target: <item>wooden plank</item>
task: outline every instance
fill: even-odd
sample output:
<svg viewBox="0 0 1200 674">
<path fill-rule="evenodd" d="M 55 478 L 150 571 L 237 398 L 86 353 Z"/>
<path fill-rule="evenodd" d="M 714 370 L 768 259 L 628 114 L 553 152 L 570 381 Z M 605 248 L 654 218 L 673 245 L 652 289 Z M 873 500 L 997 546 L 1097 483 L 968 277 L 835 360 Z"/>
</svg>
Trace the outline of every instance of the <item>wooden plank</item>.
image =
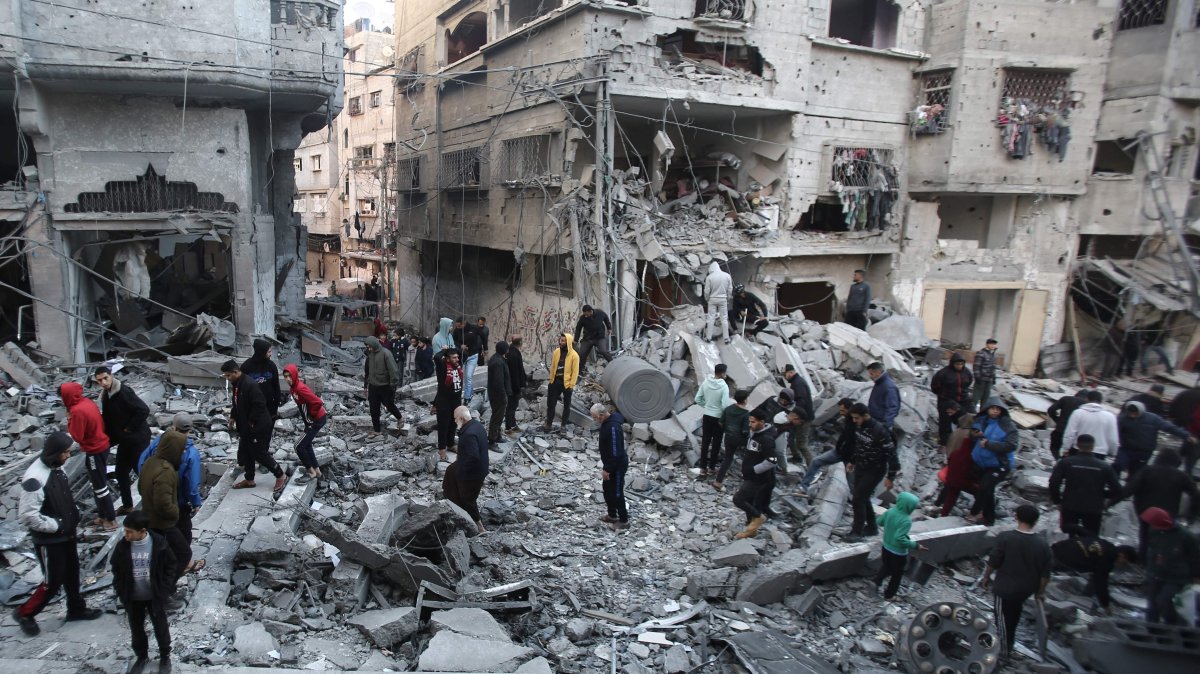
<svg viewBox="0 0 1200 674">
<path fill-rule="evenodd" d="M 1012 353 L 1009 366 L 1009 372 L 1026 376 L 1034 375 L 1036 369 L 1046 315 L 1049 292 L 1043 290 L 1025 289 L 1019 295 L 1012 344 Z"/>
</svg>

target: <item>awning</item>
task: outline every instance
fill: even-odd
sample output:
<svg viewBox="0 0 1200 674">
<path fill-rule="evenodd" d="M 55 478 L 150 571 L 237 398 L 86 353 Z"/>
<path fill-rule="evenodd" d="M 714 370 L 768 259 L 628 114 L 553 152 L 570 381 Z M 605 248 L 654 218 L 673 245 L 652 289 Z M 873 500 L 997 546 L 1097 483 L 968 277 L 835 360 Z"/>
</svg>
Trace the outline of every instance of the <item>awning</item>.
<svg viewBox="0 0 1200 674">
<path fill-rule="evenodd" d="M 1189 310 L 1188 292 L 1177 285 L 1176 276 L 1169 261 L 1159 256 L 1150 256 L 1135 260 L 1121 260 L 1086 258 L 1079 260 L 1085 269 L 1095 271 L 1102 274 L 1121 287 L 1136 292 L 1143 301 L 1160 310 L 1168 312 Z"/>
</svg>

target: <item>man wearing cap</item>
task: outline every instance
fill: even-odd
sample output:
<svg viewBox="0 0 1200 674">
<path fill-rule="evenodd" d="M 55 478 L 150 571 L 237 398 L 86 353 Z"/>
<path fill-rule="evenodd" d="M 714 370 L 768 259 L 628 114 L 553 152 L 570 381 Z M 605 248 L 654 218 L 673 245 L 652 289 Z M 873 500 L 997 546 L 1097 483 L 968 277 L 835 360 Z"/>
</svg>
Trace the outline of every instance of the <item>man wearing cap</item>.
<svg viewBox="0 0 1200 674">
<path fill-rule="evenodd" d="M 112 374 L 108 367 L 98 367 L 93 374 L 94 381 L 101 387 L 100 406 L 106 434 L 110 442 L 116 444 L 116 474 L 122 506 L 115 513 L 118 517 L 133 511 L 131 474 L 134 470 L 134 465 L 140 453 L 150 443 L 150 430 L 146 420 L 150 410 L 145 402 L 140 399 L 131 387 L 126 386 Z"/>
<path fill-rule="evenodd" d="M 593 349 L 607 362 L 611 362 L 613 357 L 609 349 L 609 333 L 612 329 L 611 321 L 604 311 L 596 309 L 590 305 L 583 305 L 574 330 L 580 361 L 580 370 L 586 369 L 589 357 Z"/>
<path fill-rule="evenodd" d="M 179 483 L 178 487 L 179 519 L 176 526 L 189 544 L 193 541 L 192 519 L 201 506 L 203 501 L 200 491 L 202 476 L 201 457 L 190 436 L 193 425 L 192 416 L 185 412 L 180 412 L 173 416 L 172 429 L 188 437 L 178 470 Z M 155 454 L 163 435 L 159 435 L 151 441 L 150 445 L 143 451 L 137 463 L 137 471 L 139 475 L 148 459 Z M 203 568 L 204 560 L 195 560 L 190 567 L 183 570 L 187 572 Z"/>
<path fill-rule="evenodd" d="M 22 631 L 31 636 L 41 632 L 35 617 L 62 588 L 67 598 L 67 621 L 99 619 L 102 611 L 87 607 L 80 591 L 80 566 L 76 544 L 77 529 L 81 519 L 68 479 L 62 468 L 77 445 L 67 433 L 55 432 L 46 439 L 39 460 L 33 462 L 22 476 L 18 520 L 29 530 L 43 574 L 43 579 L 29 598 L 15 610 L 13 615 Z"/>
<path fill-rule="evenodd" d="M 1200 583 L 1200 547 L 1195 536 L 1189 531 L 1180 527 L 1166 511 L 1153 506 L 1144 511 L 1139 518 L 1149 526 L 1148 554 L 1145 563 L 1145 573 L 1147 580 L 1147 602 L 1146 621 L 1164 623 L 1178 625 L 1183 623 L 1174 606 L 1174 597 L 1189 583 Z"/>
<path fill-rule="evenodd" d="M 996 378 L 996 352 L 998 345 L 997 339 L 990 338 L 986 340 L 985 347 L 976 352 L 973 360 L 972 367 L 975 383 L 973 402 L 976 409 L 991 398 L 992 387 Z"/>
<path fill-rule="evenodd" d="M 1194 444 L 1196 440 L 1188 431 L 1147 410 L 1142 402 L 1127 402 L 1118 418 L 1118 434 L 1120 443 L 1115 466 L 1117 474 L 1127 470 L 1129 481 L 1143 468 L 1157 449 L 1159 433 L 1167 433 Z"/>
</svg>

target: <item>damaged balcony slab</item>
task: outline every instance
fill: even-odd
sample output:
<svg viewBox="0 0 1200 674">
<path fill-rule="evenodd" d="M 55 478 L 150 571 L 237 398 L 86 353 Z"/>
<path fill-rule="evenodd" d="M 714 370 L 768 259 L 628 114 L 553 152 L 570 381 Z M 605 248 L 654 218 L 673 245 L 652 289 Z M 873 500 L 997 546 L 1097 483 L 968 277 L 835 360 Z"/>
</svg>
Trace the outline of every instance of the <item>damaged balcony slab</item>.
<svg viewBox="0 0 1200 674">
<path fill-rule="evenodd" d="M 365 499 L 367 511 L 356 532 L 360 539 L 369 543 L 383 544 L 389 540 L 397 525 L 407 512 L 407 503 L 395 494 L 388 493 L 370 496 Z M 332 571 L 331 582 L 333 588 L 345 591 L 355 597 L 360 605 L 366 602 L 369 591 L 369 574 L 365 568 L 356 561 L 345 559 Z"/>
</svg>

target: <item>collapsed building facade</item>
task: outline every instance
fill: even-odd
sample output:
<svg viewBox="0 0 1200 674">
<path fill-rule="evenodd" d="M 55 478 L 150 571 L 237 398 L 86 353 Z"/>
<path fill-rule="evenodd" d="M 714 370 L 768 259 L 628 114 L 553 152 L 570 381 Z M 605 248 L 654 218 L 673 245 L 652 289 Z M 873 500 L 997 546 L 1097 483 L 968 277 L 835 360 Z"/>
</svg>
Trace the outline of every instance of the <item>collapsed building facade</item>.
<svg viewBox="0 0 1200 674">
<path fill-rule="evenodd" d="M 203 313 L 212 317 L 227 346 L 248 347 L 251 335 L 274 334 L 276 313 L 302 316 L 306 240 L 293 213 L 293 152 L 304 134 L 324 127 L 341 106 L 342 4 L 336 1 L 220 0 L 202 3 L 154 2 L 132 10 L 119 3 L 68 4 L 21 0 L 0 6 L 0 131 L 4 136 L 4 178 L 17 177 L 1 190 L 0 216 L 14 274 L 6 274 L 4 307 L 19 308 L 21 338 L 36 337 L 43 353 L 82 363 L 117 348 L 162 347 L 168 334 Z"/>
<path fill-rule="evenodd" d="M 1130 233 L 1165 239 L 1161 225 L 1139 215 L 1145 172 L 1113 181 L 1104 173 L 1115 139 L 1175 129 L 1152 137 L 1163 155 L 1172 146 L 1172 194 L 1181 217 L 1195 174 L 1194 138 L 1183 131 L 1195 125 L 1195 9 L 1190 2 L 1077 2 L 945 0 L 931 3 L 809 1 L 805 6 L 734 0 L 660 0 L 588 2 L 424 0 L 397 5 L 397 137 L 411 139 L 396 154 L 408 178 L 400 189 L 400 304 L 430 326 L 439 315 L 486 314 L 501 329 L 541 343 L 586 302 L 608 310 L 623 341 L 675 304 L 696 302 L 709 259 L 725 260 L 733 276 L 782 314 L 799 309 L 818 322 L 838 320 L 854 268 L 864 268 L 878 298 L 899 312 L 923 317 L 929 337 L 974 347 L 996 335 L 1012 371 L 1033 373 L 1040 347 L 1061 342 L 1079 244 Z"/>
</svg>

